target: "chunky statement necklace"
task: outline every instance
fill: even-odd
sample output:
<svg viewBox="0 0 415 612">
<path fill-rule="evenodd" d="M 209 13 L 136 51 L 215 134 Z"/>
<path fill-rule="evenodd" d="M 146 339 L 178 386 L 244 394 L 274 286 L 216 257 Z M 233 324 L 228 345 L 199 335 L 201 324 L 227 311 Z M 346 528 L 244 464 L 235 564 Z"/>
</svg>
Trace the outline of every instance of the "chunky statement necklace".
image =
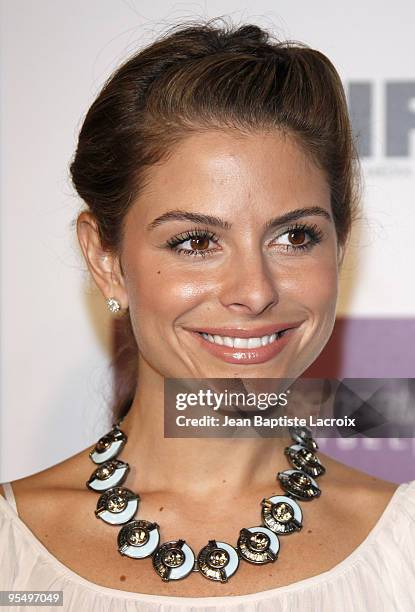
<svg viewBox="0 0 415 612">
<path fill-rule="evenodd" d="M 321 491 L 315 479 L 325 473 L 325 469 L 316 455 L 318 446 L 307 427 L 290 427 L 289 432 L 294 443 L 283 451 L 293 468 L 277 473 L 276 477 L 285 494 L 275 494 L 261 501 L 262 525 L 241 529 L 236 547 L 221 541 L 209 540 L 196 557 L 190 546 L 182 539 L 160 543 L 159 525 L 155 522 L 135 519 L 140 499 L 139 495 L 120 485 L 125 481 L 130 468 L 128 463 L 117 459 L 128 438 L 119 426 L 121 419 L 113 425 L 112 430 L 101 438 L 89 454 L 90 458 L 98 466 L 86 483 L 88 489 L 100 493 L 95 512 L 96 517 L 111 525 L 123 525 L 118 534 L 117 542 L 119 554 L 136 559 L 151 557 L 154 569 L 164 581 L 183 579 L 192 572 L 198 572 L 208 579 L 225 583 L 238 569 L 240 559 L 258 565 L 277 561 L 280 547 L 279 536 L 288 535 L 302 529 L 302 509 L 297 501 L 308 501 L 320 496 Z"/>
</svg>

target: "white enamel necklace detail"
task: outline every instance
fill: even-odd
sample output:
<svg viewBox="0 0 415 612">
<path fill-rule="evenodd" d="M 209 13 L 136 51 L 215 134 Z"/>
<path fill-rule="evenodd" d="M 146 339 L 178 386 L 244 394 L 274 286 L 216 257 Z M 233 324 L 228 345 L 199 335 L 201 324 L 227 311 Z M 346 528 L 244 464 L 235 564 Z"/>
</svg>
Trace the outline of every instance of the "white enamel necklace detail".
<svg viewBox="0 0 415 612">
<path fill-rule="evenodd" d="M 139 506 L 140 496 L 122 485 L 126 479 L 130 468 L 129 464 L 117 458 L 127 441 L 127 437 L 119 426 L 123 418 L 113 425 L 110 432 L 102 437 L 89 454 L 90 458 L 98 466 L 86 483 L 88 489 L 100 493 L 95 512 L 96 517 L 113 526 L 123 525 L 118 534 L 117 542 L 119 554 L 136 559 L 152 557 L 153 568 L 164 581 L 182 579 L 194 571 L 208 579 L 225 583 L 238 570 L 240 559 L 258 565 L 277 561 L 280 548 L 279 536 L 288 535 L 302 529 L 302 510 L 299 501 L 308 501 L 320 496 L 321 491 L 315 479 L 326 472 L 316 453 L 318 446 L 307 427 L 290 427 L 289 432 L 294 443 L 283 451 L 293 468 L 277 473 L 276 477 L 285 494 L 275 494 L 260 501 L 262 525 L 241 529 L 236 547 L 224 542 L 211 539 L 196 556 L 190 546 L 182 539 L 160 543 L 160 526 L 155 522 L 135 518 Z"/>
</svg>

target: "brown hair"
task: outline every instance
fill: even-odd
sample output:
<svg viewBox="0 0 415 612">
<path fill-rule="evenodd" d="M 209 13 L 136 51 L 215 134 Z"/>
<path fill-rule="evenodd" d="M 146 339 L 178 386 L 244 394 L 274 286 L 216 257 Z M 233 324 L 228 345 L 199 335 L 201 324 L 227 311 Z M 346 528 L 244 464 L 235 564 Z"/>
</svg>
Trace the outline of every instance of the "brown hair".
<svg viewBox="0 0 415 612">
<path fill-rule="evenodd" d="M 74 187 L 96 218 L 103 248 L 118 253 L 122 243 L 124 218 L 131 204 L 139 195 L 146 183 L 146 169 L 165 158 L 178 142 L 192 132 L 227 127 L 246 133 L 259 130 L 281 129 L 291 134 L 326 175 L 331 191 L 331 205 L 339 244 L 346 244 L 360 199 L 360 172 L 343 87 L 336 69 L 325 55 L 300 42 L 276 40 L 273 35 L 256 25 L 233 26 L 219 18 L 203 22 L 182 24 L 171 28 L 154 43 L 139 51 L 118 68 L 106 83 L 87 113 L 80 132 L 77 150 L 70 168 Z M 134 395 L 137 382 L 138 351 L 128 315 L 117 321 L 118 348 L 113 363 L 119 375 L 116 379 L 113 415 L 116 419 L 127 413 Z"/>
</svg>

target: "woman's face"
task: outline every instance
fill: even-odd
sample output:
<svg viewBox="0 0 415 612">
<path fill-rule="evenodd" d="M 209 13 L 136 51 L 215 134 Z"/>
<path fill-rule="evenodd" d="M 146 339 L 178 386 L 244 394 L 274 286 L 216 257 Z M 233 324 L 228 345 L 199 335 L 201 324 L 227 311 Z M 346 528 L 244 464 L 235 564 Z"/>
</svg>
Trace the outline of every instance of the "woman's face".
<svg viewBox="0 0 415 612">
<path fill-rule="evenodd" d="M 142 363 L 168 378 L 211 378 L 244 377 L 290 378 L 299 376 L 317 357 L 330 337 L 334 325 L 338 288 L 338 269 L 340 258 L 330 203 L 329 188 L 324 175 L 291 138 L 277 131 L 244 136 L 232 131 L 211 131 L 190 136 L 178 145 L 168 160 L 151 168 L 149 184 L 130 208 L 125 221 L 125 236 L 120 257 L 124 274 L 123 304 L 128 304 Z M 275 332 L 288 329 L 280 338 Z"/>
</svg>

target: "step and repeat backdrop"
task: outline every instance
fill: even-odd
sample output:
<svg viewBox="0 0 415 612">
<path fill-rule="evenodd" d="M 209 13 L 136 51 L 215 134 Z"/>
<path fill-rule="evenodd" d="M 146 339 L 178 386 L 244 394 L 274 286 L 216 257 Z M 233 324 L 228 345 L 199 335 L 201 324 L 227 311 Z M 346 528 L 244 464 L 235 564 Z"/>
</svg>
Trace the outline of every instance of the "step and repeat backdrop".
<svg viewBox="0 0 415 612">
<path fill-rule="evenodd" d="M 342 272 L 337 321 L 332 338 L 306 376 L 345 378 L 415 378 L 415 108 L 414 35 L 415 5 L 410 2 L 392 6 L 384 0 L 350 3 L 342 14 L 327 0 L 317 2 L 257 0 L 254 10 L 249 2 L 185 2 L 101 0 L 58 2 L 51 0 L 2 0 L 1 5 L 0 103 L 1 138 L 0 165 L 1 179 L 1 376 L 0 481 L 13 480 L 51 466 L 91 444 L 108 429 L 112 379 L 110 364 L 113 342 L 112 324 L 103 299 L 92 285 L 77 243 L 74 221 L 82 206 L 71 187 L 67 171 L 83 116 L 107 77 L 123 59 L 161 34 L 168 26 L 192 19 L 225 16 L 235 23 L 256 23 L 272 30 L 279 38 L 302 41 L 326 54 L 335 64 L 343 81 L 362 162 L 364 181 L 362 217 L 355 226 Z M 415 439 L 323 439 L 321 450 L 363 470 L 396 482 L 414 478 Z"/>
</svg>

